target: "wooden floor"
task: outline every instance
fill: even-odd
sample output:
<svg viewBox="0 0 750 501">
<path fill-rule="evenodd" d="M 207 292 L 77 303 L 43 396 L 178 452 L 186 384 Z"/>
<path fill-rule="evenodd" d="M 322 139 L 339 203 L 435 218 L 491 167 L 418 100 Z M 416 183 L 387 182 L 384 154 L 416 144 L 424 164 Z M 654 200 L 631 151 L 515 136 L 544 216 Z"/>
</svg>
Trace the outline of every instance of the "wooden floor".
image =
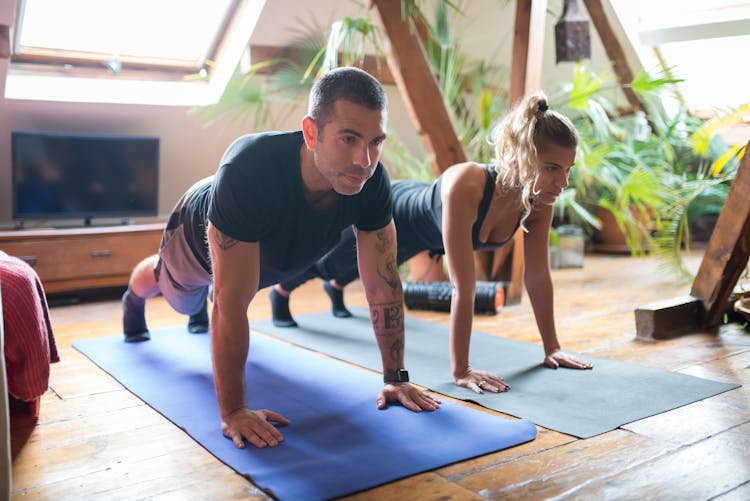
<svg viewBox="0 0 750 501">
<path fill-rule="evenodd" d="M 464 500 L 469 499 L 611 499 L 750 500 L 750 354 L 750 335 L 736 324 L 725 325 L 716 332 L 696 333 L 667 341 L 649 342 L 635 340 L 634 309 L 651 301 L 685 295 L 690 285 L 667 277 L 652 258 L 588 255 L 583 269 L 553 271 L 559 335 L 565 349 L 743 385 L 741 388 L 583 440 L 539 427 L 537 438 L 530 443 L 401 480 L 351 497 L 358 499 Z M 16 420 L 13 425 L 13 499 L 268 499 L 267 495 L 212 456 L 181 431 L 70 347 L 74 339 L 109 335 L 121 331 L 121 307 L 117 299 L 51 308 L 51 315 L 62 361 L 53 365 L 49 391 L 43 397 L 40 420 L 35 426 Z M 477 317 L 475 329 L 524 341 L 539 341 L 528 301 L 525 296 L 521 305 L 505 308 L 499 315 Z M 297 291 L 292 307 L 295 314 L 324 310 L 329 306 L 317 281 Z M 185 322 L 158 298 L 150 302 L 146 312 L 151 329 Z M 265 290 L 249 314 L 251 320 L 271 317 Z M 347 297 L 350 305 L 366 305 L 360 285 L 352 286 Z M 412 314 L 447 323 L 447 314 L 424 312 Z"/>
</svg>

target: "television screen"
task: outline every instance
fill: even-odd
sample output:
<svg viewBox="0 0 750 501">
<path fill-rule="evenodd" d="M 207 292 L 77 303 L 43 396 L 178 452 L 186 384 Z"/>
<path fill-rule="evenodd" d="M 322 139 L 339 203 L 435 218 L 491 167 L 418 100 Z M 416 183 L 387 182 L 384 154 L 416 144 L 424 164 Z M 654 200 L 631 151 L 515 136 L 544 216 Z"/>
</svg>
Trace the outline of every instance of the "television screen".
<svg viewBox="0 0 750 501">
<path fill-rule="evenodd" d="M 156 215 L 158 211 L 158 169 L 159 139 L 152 137 L 89 135 L 43 132 L 12 132 L 13 218 L 18 219 L 83 218 L 89 223 L 92 217 L 120 217 Z"/>
</svg>

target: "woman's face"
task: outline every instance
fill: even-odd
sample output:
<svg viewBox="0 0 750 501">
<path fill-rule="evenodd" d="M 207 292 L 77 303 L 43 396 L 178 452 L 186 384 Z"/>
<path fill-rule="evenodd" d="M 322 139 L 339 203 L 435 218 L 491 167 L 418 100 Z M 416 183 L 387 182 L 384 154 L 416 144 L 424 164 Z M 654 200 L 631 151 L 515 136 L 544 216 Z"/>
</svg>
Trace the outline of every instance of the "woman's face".
<svg viewBox="0 0 750 501">
<path fill-rule="evenodd" d="M 545 204 L 553 204 L 555 200 L 568 185 L 569 174 L 575 162 L 576 152 L 576 148 L 565 147 L 552 144 L 537 152 L 538 162 L 539 176 L 535 186 L 534 195 L 535 200 Z"/>
</svg>

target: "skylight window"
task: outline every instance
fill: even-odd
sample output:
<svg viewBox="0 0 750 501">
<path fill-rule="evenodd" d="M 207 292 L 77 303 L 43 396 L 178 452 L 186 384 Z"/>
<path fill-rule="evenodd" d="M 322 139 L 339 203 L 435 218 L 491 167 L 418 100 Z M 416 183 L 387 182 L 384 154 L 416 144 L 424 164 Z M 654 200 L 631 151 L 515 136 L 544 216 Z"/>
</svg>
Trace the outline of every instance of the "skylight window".
<svg viewBox="0 0 750 501">
<path fill-rule="evenodd" d="M 610 0 L 618 18 L 644 66 L 650 71 L 657 70 L 663 64 L 673 72 L 675 77 L 685 79 L 680 85 L 681 92 L 690 109 L 698 111 L 735 107 L 750 101 L 747 86 L 743 84 L 742 61 L 743 53 L 740 48 L 750 46 L 750 0 Z"/>
<path fill-rule="evenodd" d="M 77 0 L 25 0 L 20 5 L 12 62 L 45 64 L 51 67 L 62 66 L 69 71 L 79 67 L 97 67 L 112 74 L 134 69 L 142 70 L 155 69 L 181 72 L 183 76 L 189 72 L 196 73 L 202 69 L 207 72 L 206 65 L 208 60 L 216 56 L 218 44 L 221 40 L 225 23 L 234 13 L 238 2 L 231 0 L 133 0 L 123 1 Z"/>
<path fill-rule="evenodd" d="M 205 59 L 214 48 L 225 18 L 230 12 L 233 2 L 229 0 L 196 1 L 178 0 L 130 0 L 123 2 L 92 0 L 27 0 L 24 4 L 24 10 L 18 40 L 19 54 L 36 49 L 44 49 L 52 51 L 73 51 L 140 58 L 178 60 L 199 68 L 205 63 Z"/>
<path fill-rule="evenodd" d="M 207 104 L 218 99 L 247 45 L 265 1 L 256 0 L 19 0 L 18 5 L 6 89 L 6 98 L 76 101 L 192 105 Z"/>
</svg>

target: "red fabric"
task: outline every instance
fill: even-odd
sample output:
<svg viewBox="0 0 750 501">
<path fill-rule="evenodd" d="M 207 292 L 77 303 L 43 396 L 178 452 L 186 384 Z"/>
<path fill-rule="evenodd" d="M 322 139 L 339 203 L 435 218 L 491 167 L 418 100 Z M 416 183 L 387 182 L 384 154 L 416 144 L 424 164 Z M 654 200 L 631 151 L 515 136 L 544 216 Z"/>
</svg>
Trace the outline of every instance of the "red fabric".
<svg viewBox="0 0 750 501">
<path fill-rule="evenodd" d="M 9 394 L 18 399 L 28 401 L 36 399 L 46 392 L 49 383 L 50 363 L 60 361 L 49 316 L 48 306 L 42 284 L 35 270 L 25 262 L 0 251 L 0 285 L 1 289 L 6 367 Z"/>
</svg>

